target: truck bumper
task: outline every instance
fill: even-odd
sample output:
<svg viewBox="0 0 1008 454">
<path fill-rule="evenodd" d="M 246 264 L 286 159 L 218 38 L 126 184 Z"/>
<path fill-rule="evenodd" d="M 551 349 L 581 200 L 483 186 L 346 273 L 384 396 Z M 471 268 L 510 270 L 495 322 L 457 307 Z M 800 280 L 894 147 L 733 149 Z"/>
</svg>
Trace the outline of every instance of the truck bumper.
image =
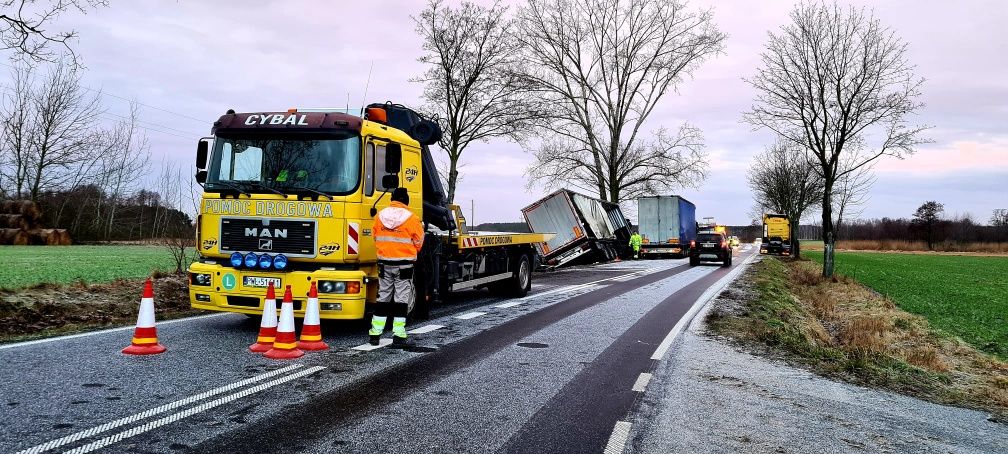
<svg viewBox="0 0 1008 454">
<path fill-rule="evenodd" d="M 286 285 L 291 285 L 295 317 L 304 317 L 305 305 L 311 283 L 326 280 L 358 283 L 360 291 L 354 294 L 331 294 L 319 292 L 320 319 L 360 319 L 364 317 L 368 290 L 366 274 L 359 270 L 338 270 L 298 271 L 284 272 L 247 270 L 196 262 L 189 267 L 189 295 L 191 307 L 195 309 L 239 313 L 254 315 L 262 314 L 267 288 L 260 286 L 246 285 L 245 277 L 254 277 L 280 279 L 280 284 L 276 289 L 277 306 L 279 309 Z M 193 274 L 210 274 L 210 285 L 195 285 L 193 278 Z"/>
</svg>

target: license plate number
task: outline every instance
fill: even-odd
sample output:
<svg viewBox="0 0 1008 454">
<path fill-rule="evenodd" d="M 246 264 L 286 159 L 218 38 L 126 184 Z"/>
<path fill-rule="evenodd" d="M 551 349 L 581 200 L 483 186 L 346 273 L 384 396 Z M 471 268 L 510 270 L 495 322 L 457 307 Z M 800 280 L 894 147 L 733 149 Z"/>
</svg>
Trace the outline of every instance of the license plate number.
<svg viewBox="0 0 1008 454">
<path fill-rule="evenodd" d="M 281 279 L 277 278 L 264 277 L 248 276 L 243 276 L 243 285 L 247 287 L 261 287 L 263 288 L 268 287 L 271 281 L 276 289 L 281 287 Z"/>
<path fill-rule="evenodd" d="M 711 248 L 715 246 L 715 244 L 713 243 L 702 243 L 702 246 L 706 248 Z"/>
</svg>

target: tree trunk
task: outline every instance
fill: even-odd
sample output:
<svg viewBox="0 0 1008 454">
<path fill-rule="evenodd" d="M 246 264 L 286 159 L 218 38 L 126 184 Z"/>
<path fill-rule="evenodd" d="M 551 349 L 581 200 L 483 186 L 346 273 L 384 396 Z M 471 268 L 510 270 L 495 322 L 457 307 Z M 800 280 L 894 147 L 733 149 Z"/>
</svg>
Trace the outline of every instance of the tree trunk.
<svg viewBox="0 0 1008 454">
<path fill-rule="evenodd" d="M 799 229 L 800 223 L 792 217 L 790 222 L 791 236 L 792 256 L 795 260 L 800 258 L 800 242 Z"/>
<path fill-rule="evenodd" d="M 449 205 L 454 203 L 454 199 L 458 173 L 457 170 L 457 164 L 456 160 L 451 160 L 450 164 L 450 168 L 448 176 L 448 194 L 447 196 Z"/>
<path fill-rule="evenodd" d="M 832 182 L 827 180 L 826 187 L 823 194 L 822 213 L 822 237 L 824 246 L 823 265 L 822 277 L 831 278 L 834 273 L 834 260 L 835 234 L 832 213 L 832 202 L 831 198 L 832 190 Z"/>
</svg>

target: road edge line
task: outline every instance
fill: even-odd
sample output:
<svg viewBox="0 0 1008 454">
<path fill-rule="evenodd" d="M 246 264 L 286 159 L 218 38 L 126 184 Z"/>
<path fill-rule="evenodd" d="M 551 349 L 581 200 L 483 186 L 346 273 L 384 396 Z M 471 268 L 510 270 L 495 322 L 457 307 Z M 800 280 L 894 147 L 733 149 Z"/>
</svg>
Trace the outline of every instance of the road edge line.
<svg viewBox="0 0 1008 454">
<path fill-rule="evenodd" d="M 617 421 L 615 424 L 608 441 L 604 449 L 604 454 L 618 454 L 624 452 L 626 443 L 628 439 L 632 424 L 626 421 Z"/>
</svg>

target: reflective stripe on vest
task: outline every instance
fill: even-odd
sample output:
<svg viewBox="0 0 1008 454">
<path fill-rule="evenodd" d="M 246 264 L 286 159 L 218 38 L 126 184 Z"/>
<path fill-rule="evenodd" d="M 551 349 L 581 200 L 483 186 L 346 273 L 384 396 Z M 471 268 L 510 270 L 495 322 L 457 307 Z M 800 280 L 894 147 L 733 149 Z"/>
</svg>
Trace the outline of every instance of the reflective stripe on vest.
<svg viewBox="0 0 1008 454">
<path fill-rule="evenodd" d="M 407 244 L 414 244 L 411 238 L 398 237 L 383 235 L 375 237 L 375 241 L 388 242 L 402 243 Z"/>
</svg>

